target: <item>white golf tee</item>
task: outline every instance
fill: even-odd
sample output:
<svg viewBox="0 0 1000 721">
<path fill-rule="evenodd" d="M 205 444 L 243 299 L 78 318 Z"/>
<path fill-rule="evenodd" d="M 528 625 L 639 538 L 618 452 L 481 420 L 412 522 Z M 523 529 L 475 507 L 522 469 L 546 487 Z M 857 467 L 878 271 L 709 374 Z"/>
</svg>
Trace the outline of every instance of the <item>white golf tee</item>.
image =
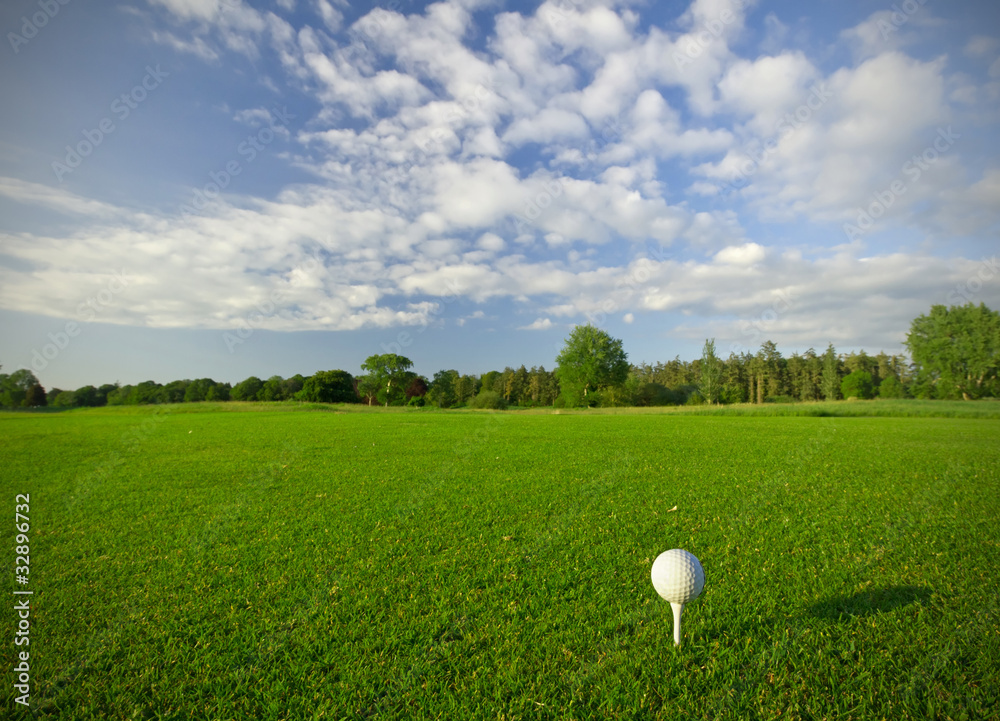
<svg viewBox="0 0 1000 721">
<path fill-rule="evenodd" d="M 681 619 L 684 606 L 684 603 L 671 602 L 671 606 L 673 611 L 674 625 L 674 639 L 676 647 L 681 645 Z"/>
</svg>

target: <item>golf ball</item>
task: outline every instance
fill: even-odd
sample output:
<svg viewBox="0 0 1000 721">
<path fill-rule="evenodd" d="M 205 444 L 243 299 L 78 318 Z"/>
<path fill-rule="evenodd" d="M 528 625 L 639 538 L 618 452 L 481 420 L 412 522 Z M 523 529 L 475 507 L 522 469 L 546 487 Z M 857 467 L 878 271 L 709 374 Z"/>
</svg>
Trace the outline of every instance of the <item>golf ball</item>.
<svg viewBox="0 0 1000 721">
<path fill-rule="evenodd" d="M 655 589 L 660 596 L 671 603 L 687 603 L 698 597 L 703 590 L 705 581 L 704 571 L 698 559 L 688 551 L 681 549 L 673 549 L 662 553 L 656 558 L 652 566 L 651 577 Z"/>
</svg>

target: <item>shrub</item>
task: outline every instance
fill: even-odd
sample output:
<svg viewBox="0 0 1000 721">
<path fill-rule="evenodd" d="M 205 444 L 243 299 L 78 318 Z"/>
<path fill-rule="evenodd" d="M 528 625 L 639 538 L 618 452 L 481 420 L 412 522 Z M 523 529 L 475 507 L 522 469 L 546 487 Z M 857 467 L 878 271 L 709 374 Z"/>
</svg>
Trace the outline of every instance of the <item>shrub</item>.
<svg viewBox="0 0 1000 721">
<path fill-rule="evenodd" d="M 880 383 L 878 390 L 878 397 L 886 399 L 898 399 L 906 397 L 906 391 L 903 385 L 896 376 L 889 376 Z"/>
<path fill-rule="evenodd" d="M 73 407 L 77 405 L 75 393 L 72 391 L 61 391 L 56 397 L 53 402 L 53 405 L 57 407 Z"/>
<path fill-rule="evenodd" d="M 697 406 L 705 404 L 705 399 L 698 390 L 697 390 L 690 393 L 687 398 L 685 405 L 690 406 Z"/>
<path fill-rule="evenodd" d="M 765 399 L 766 404 L 767 403 L 788 404 L 796 402 L 796 399 L 790 396 L 786 395 L 776 395 L 774 396 L 770 396 Z"/>
<path fill-rule="evenodd" d="M 874 395 L 874 387 L 871 374 L 865 371 L 858 370 L 851 373 L 843 378 L 841 382 L 841 393 L 846 400 L 853 397 L 860 399 L 871 399 Z"/>
<path fill-rule="evenodd" d="M 484 409 L 503 410 L 507 408 L 507 401 L 498 392 L 491 390 L 483 390 L 471 400 L 470 407 L 478 409 Z"/>
</svg>

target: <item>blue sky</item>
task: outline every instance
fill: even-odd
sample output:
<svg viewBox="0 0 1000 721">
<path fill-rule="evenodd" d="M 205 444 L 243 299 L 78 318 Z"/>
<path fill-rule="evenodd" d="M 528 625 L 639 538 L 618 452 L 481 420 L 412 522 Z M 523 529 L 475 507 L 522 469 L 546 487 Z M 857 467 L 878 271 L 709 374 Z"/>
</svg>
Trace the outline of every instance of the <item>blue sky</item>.
<svg viewBox="0 0 1000 721">
<path fill-rule="evenodd" d="M 401 352 L 428 376 L 445 367 L 472 374 L 523 364 L 550 367 L 571 326 L 591 321 L 622 340 L 632 362 L 695 358 L 709 336 L 724 355 L 774 340 L 786 355 L 812 347 L 899 352 L 910 321 L 934 304 L 981 302 L 1000 309 L 1000 269 L 996 262 L 1000 224 L 1000 10 L 995 3 L 701 1 L 692 2 L 389 2 L 375 5 L 319 0 L 149 0 L 132 3 L 15 0 L 0 7 L 0 75 L 5 103 L 0 130 L 0 357 L 4 372 L 31 367 L 46 388 L 210 376 L 222 382 L 339 368 L 355 373 L 371 353 Z"/>
</svg>

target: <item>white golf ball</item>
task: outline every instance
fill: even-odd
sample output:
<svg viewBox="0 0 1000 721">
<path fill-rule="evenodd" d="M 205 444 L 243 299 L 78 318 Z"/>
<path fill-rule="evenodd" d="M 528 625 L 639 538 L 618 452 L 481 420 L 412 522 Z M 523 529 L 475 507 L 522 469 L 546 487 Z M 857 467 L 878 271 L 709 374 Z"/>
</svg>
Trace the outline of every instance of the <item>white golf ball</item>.
<svg viewBox="0 0 1000 721">
<path fill-rule="evenodd" d="M 672 549 L 658 555 L 652 566 L 651 577 L 655 589 L 660 596 L 669 602 L 685 604 L 697 598 L 703 590 L 705 581 L 704 571 L 699 560 L 691 553 L 682 549 Z"/>
</svg>

